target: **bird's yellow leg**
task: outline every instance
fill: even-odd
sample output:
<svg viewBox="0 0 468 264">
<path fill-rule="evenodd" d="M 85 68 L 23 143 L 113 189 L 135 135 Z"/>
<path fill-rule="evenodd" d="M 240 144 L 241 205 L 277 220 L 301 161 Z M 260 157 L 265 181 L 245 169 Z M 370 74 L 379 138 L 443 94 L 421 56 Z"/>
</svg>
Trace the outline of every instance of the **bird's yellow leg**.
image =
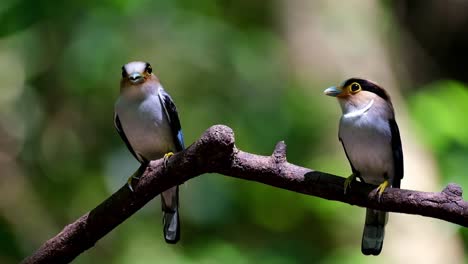
<svg viewBox="0 0 468 264">
<path fill-rule="evenodd" d="M 132 186 L 132 183 L 133 179 L 137 179 L 138 181 L 139 177 L 136 176 L 136 173 L 138 172 L 136 172 L 132 174 L 133 175 L 129 177 L 127 181 L 127 185 L 129 189 L 133 192 L 134 192 L 134 190 Z"/>
<path fill-rule="evenodd" d="M 133 192 L 134 192 L 134 190 L 132 186 L 132 183 L 133 179 L 138 180 L 139 180 L 141 176 L 142 176 L 145 171 L 148 164 L 148 163 L 144 162 L 146 163 L 142 163 L 138 169 L 128 178 L 127 183 L 128 188 Z"/>
<path fill-rule="evenodd" d="M 175 154 L 173 152 L 169 152 L 165 154 L 163 158 L 164 160 L 164 166 L 167 167 L 168 159 Z"/>
<path fill-rule="evenodd" d="M 378 197 L 380 201 L 381 194 L 382 195 L 386 188 L 390 186 L 390 184 L 388 180 L 386 179 L 385 178 L 384 182 L 377 187 Z"/>
<path fill-rule="evenodd" d="M 354 172 L 353 174 L 346 178 L 344 185 L 344 193 L 346 194 L 348 187 L 350 190 L 351 186 L 351 183 L 356 179 L 356 175 Z"/>
</svg>

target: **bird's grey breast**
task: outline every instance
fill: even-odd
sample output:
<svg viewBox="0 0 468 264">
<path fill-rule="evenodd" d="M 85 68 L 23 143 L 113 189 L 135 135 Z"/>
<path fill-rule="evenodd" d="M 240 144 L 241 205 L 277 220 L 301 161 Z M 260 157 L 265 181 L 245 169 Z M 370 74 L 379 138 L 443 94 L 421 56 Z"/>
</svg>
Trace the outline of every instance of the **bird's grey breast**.
<svg viewBox="0 0 468 264">
<path fill-rule="evenodd" d="M 168 120 L 165 114 L 160 101 L 159 97 L 156 93 L 155 95 L 150 95 L 143 100 L 139 101 L 133 101 L 127 100 L 123 97 L 120 97 L 116 105 L 116 112 L 120 119 L 125 134 L 135 152 L 139 153 L 149 160 L 161 158 L 166 152 L 173 150 L 174 146 L 171 131 Z"/>
<path fill-rule="evenodd" d="M 391 132 L 388 121 L 385 117 L 382 117 L 377 110 L 372 108 L 368 111 L 358 116 L 346 117 L 343 115 L 340 121 L 339 135 L 343 143 L 350 161 L 355 168 L 361 173 L 361 177 L 367 182 L 373 184 L 378 184 L 382 183 L 384 174 L 393 180 L 393 155 L 391 147 Z"/>
</svg>

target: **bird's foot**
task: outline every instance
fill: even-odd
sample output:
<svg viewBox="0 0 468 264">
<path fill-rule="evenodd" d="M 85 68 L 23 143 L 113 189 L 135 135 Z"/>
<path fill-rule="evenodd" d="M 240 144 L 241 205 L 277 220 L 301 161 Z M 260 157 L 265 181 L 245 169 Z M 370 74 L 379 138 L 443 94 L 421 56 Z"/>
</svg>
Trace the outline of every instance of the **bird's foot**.
<svg viewBox="0 0 468 264">
<path fill-rule="evenodd" d="M 165 154 L 163 158 L 164 160 L 164 167 L 167 167 L 167 164 L 170 157 L 174 155 L 174 154 L 173 152 L 169 152 Z"/>
<path fill-rule="evenodd" d="M 353 174 L 346 178 L 344 185 L 344 194 L 346 194 L 348 189 L 351 189 L 351 184 L 356 178 L 356 176 L 353 172 Z"/>
<path fill-rule="evenodd" d="M 128 188 L 132 191 L 130 192 L 134 192 L 134 188 L 133 190 L 132 183 L 133 179 L 139 180 L 140 178 L 136 176 L 135 177 L 135 172 L 133 175 L 128 178 L 127 183 Z"/>
<path fill-rule="evenodd" d="M 381 197 L 386 188 L 390 186 L 390 184 L 388 180 L 385 180 L 384 182 L 377 187 L 378 199 L 380 203 Z"/>
<path fill-rule="evenodd" d="M 147 162 L 143 162 L 145 163 L 141 164 L 139 168 L 128 178 L 127 183 L 128 188 L 132 191 L 130 192 L 134 192 L 134 190 L 132 186 L 132 182 L 135 178 L 135 180 L 139 180 L 141 176 L 144 172 L 145 171 L 148 164 Z"/>
</svg>

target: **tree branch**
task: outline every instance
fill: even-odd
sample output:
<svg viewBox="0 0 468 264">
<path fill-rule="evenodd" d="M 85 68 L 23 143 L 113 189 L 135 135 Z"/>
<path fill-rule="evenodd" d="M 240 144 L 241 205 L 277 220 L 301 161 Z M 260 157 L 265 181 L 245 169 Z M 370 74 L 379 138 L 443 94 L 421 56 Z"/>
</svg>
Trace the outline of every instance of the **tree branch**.
<svg viewBox="0 0 468 264">
<path fill-rule="evenodd" d="M 210 128 L 194 143 L 184 151 L 176 154 L 170 158 L 166 168 L 163 164 L 162 159 L 151 162 L 139 181 L 134 181 L 134 192 L 130 192 L 126 185 L 121 188 L 110 197 L 95 208 L 64 228 L 59 234 L 47 241 L 32 255 L 22 263 L 67 263 L 86 250 L 90 248 L 100 239 L 141 208 L 148 202 L 163 191 L 173 186 L 181 184 L 190 179 L 205 173 L 218 173 L 233 177 L 262 183 L 284 189 L 330 200 L 340 201 L 345 203 L 387 211 L 419 215 L 441 219 L 464 226 L 468 228 L 468 203 L 462 199 L 462 187 L 450 183 L 441 193 L 415 191 L 390 188 L 386 190 L 379 201 L 376 196 L 375 187 L 364 183 L 353 182 L 352 188 L 345 196 L 344 191 L 344 178 L 337 176 L 301 167 L 287 162 L 286 157 L 286 146 L 284 142 L 279 142 L 271 156 L 263 156 L 247 153 L 236 148 L 233 131 L 229 127 L 218 125 Z"/>
</svg>

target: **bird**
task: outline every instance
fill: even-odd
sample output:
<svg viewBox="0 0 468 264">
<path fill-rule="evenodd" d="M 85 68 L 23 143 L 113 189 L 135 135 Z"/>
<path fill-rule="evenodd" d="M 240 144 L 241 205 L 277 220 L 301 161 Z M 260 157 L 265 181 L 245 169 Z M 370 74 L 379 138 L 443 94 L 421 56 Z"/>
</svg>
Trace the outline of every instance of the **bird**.
<svg viewBox="0 0 468 264">
<path fill-rule="evenodd" d="M 398 126 L 395 118 L 394 109 L 389 95 L 381 86 L 372 81 L 360 78 L 350 78 L 340 85 L 327 88 L 324 93 L 329 96 L 336 97 L 341 107 L 342 113 L 339 124 L 339 138 L 353 173 L 345 180 L 344 187 L 345 194 L 351 187 L 351 183 L 357 179 L 366 183 L 378 186 L 376 190 L 379 200 L 387 187 L 399 188 L 404 175 L 402 145 Z M 361 245 L 361 250 L 364 255 L 379 255 L 382 249 L 386 224 L 388 220 L 388 212 L 366 208 L 366 216 Z"/>
<path fill-rule="evenodd" d="M 120 82 L 120 95 L 115 103 L 114 116 L 114 123 L 117 131 L 131 153 L 140 163 L 139 169 L 128 179 L 127 184 L 133 193 L 132 180 L 138 180 L 151 160 L 163 158 L 165 167 L 169 158 L 175 152 L 184 150 L 184 140 L 178 113 L 174 102 L 171 97 L 164 89 L 149 63 L 140 61 L 133 61 L 122 66 L 122 76 Z M 175 186 L 161 193 L 161 200 L 163 215 L 163 229 L 165 241 L 171 244 L 177 243 L 180 238 L 179 203 L 179 187 Z"/>
</svg>

